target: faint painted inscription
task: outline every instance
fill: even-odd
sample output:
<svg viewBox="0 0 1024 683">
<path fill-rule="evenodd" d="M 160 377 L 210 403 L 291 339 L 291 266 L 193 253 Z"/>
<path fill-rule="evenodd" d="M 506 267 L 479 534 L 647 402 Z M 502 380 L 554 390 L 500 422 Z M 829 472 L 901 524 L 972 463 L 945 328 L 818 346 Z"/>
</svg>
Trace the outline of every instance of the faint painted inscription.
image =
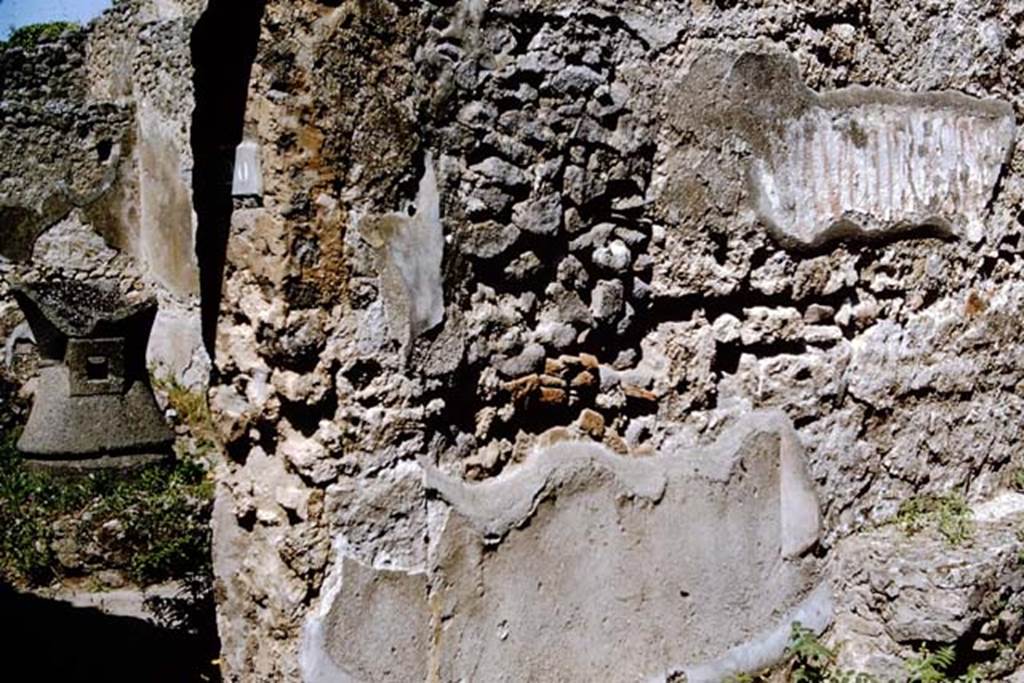
<svg viewBox="0 0 1024 683">
<path fill-rule="evenodd" d="M 1009 104 L 980 100 L 956 94 L 901 94 L 877 89 L 851 88 L 826 94 L 801 115 L 783 123 L 764 158 L 756 159 L 751 177 L 757 210 L 762 219 L 781 240 L 810 247 L 849 234 L 881 234 L 929 224 L 973 242 L 983 237 L 985 215 L 1002 168 L 1012 148 L 1016 124 Z"/>
</svg>

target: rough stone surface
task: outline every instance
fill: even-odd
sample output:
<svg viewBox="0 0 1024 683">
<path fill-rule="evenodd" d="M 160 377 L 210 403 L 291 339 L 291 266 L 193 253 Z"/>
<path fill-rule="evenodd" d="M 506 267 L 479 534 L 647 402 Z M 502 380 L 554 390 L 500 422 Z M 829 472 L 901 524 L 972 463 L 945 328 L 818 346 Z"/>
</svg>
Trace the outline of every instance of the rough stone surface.
<svg viewBox="0 0 1024 683">
<path fill-rule="evenodd" d="M 269 5 L 250 88 L 247 126 L 263 149 L 264 204 L 234 221 L 221 348 L 220 419 L 237 457 L 223 472 L 223 535 L 269 563 L 283 533 L 298 540 L 277 557 L 291 568 L 280 574 L 225 566 L 227 637 L 234 644 L 224 663 L 230 677 L 295 677 L 303 626 L 343 608 L 345 589 L 328 601 L 325 578 L 340 576 L 344 557 L 374 571 L 431 573 L 421 538 L 440 539 L 453 505 L 424 493 L 410 469 L 421 459 L 451 476 L 487 482 L 562 439 L 593 438 L 618 457 L 636 458 L 700 448 L 760 407 L 782 410 L 794 423 L 822 503 L 821 555 L 842 555 L 838 542 L 887 521 L 913 495 L 956 490 L 977 501 L 1004 487 L 1021 461 L 1016 449 L 1021 420 L 1018 311 L 1022 152 L 1011 144 L 1022 84 L 1011 66 L 1024 58 L 1014 43 L 1021 11 L 1012 4 L 961 0 L 933 13 L 914 3 L 674 3 L 546 2 L 404 6 L 381 1 L 326 7 Z M 765 221 L 754 191 L 757 168 L 781 180 L 789 159 L 786 143 L 856 120 L 870 140 L 926 119 L 944 126 L 957 119 L 977 132 L 956 163 L 972 177 L 970 191 L 919 204 L 873 195 L 796 220 Z M 394 321 L 410 300 L 381 265 L 381 244 L 362 230 L 360 215 L 415 221 L 428 156 L 433 160 L 444 243 L 440 271 L 444 316 L 419 335 L 395 336 Z M 327 496 L 323 512 L 245 530 L 250 510 L 276 506 L 248 462 L 257 457 L 281 458 L 307 491 Z M 270 341 L 290 335 L 289 314 L 317 308 L 325 343 L 299 367 L 272 353 Z M 925 197 L 914 175 L 935 168 L 954 173 L 933 151 L 914 148 L 916 162 L 904 177 Z M 779 192 L 813 191 L 794 170 Z M 498 621 L 484 624 L 473 637 L 497 637 Z M 309 375 L 307 380 L 271 381 L 283 370 Z M 832 230 L 834 222 L 855 219 L 857 230 Z M 296 563 L 295 546 L 311 559 Z"/>
<path fill-rule="evenodd" d="M 239 198 L 230 220 L 212 406 L 225 445 L 214 524 L 223 671 L 228 681 L 302 680 L 300 661 L 337 665 L 344 653 L 303 649 L 303 631 L 327 623 L 340 639 L 368 630 L 409 643 L 400 654 L 377 658 L 368 640 L 352 653 L 351 676 L 417 678 L 423 651 L 445 652 L 453 672 L 469 661 L 378 615 L 378 608 L 408 598 L 408 581 L 430 581 L 458 505 L 423 484 L 425 468 L 486 487 L 530 466 L 536 454 L 567 440 L 589 440 L 629 464 L 701 451 L 763 409 L 785 413 L 803 447 L 820 504 L 821 532 L 813 554 L 828 564 L 838 620 L 830 637 L 868 654 L 850 662 L 899 668 L 919 635 L 967 654 L 959 666 L 990 662 L 974 642 L 1014 631 L 964 587 L 994 568 L 1009 581 L 1010 528 L 979 528 L 978 545 L 955 553 L 957 588 L 944 589 L 937 569 L 949 566 L 950 549 L 926 535 L 905 541 L 888 522 L 914 496 L 955 493 L 977 506 L 1012 487 L 1021 468 L 1022 362 L 1024 152 L 1012 137 L 1024 107 L 1024 7 L 1016 0 L 816 0 L 802 1 L 543 0 L 424 3 L 363 0 L 356 2 L 268 2 L 261 20 L 245 101 L 244 138 L 259 145 L 263 194 Z M 15 262 L 63 260 L 75 244 L 77 273 L 126 272 L 85 230 L 96 233 L 169 301 L 189 302 L 191 235 L 184 222 L 189 176 L 190 30 L 207 3 L 124 1 L 89 31 L 38 48 L 0 53 L 0 226 L 5 278 Z M 743 632 L 692 680 L 753 668 L 788 638 L 782 611 Z M 488 647 L 499 631 L 456 580 L 447 594 L 482 611 L 454 610 L 452 619 L 482 627 L 459 636 Z M 917 573 L 935 601 L 906 581 L 870 593 L 870 614 L 859 607 L 866 580 L 895 565 Z M 511 530 L 494 557 L 520 559 L 545 542 L 533 524 Z M 165 341 L 160 352 L 201 376 L 200 357 Z M 599 602 L 642 585 L 639 573 L 596 591 Z M 196 340 L 186 304 L 164 333 Z M 611 494 L 610 479 L 578 489 L 566 505 Z M 0 287 L 0 330 L 17 329 L 5 282 Z M 554 502 L 539 512 L 549 533 L 565 533 Z M 529 574 L 501 565 L 494 591 Z M 885 631 L 889 616 L 907 632 Z"/>
<path fill-rule="evenodd" d="M 1024 522 L 1024 495 L 1008 493 L 973 508 L 974 531 L 970 540 L 961 547 L 951 547 L 947 540 L 932 529 L 910 538 L 893 526 L 846 539 L 837 550 L 836 593 L 846 595 L 831 638 L 842 645 L 840 664 L 885 679 L 905 676 L 905 659 L 914 655 L 914 646 L 922 642 L 951 644 L 995 665 L 986 678 L 998 680 L 1009 674 L 1018 663 L 1024 638 L 1024 618 L 1020 615 L 1024 600 L 1024 567 L 1020 561 L 1024 546 L 1020 525 Z"/>
</svg>

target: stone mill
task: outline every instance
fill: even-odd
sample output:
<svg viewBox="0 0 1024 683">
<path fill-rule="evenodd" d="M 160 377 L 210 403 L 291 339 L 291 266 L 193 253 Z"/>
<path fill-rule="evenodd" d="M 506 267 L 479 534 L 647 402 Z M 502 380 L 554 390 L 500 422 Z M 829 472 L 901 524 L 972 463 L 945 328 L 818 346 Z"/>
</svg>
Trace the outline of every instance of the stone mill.
<svg viewBox="0 0 1024 683">
<path fill-rule="evenodd" d="M 157 309 L 155 299 L 129 302 L 113 289 L 71 280 L 56 280 L 37 283 L 18 282 L 13 292 L 27 319 L 37 342 L 40 359 L 39 379 L 30 415 L 17 447 L 28 458 L 43 464 L 83 467 L 133 464 L 164 458 L 170 451 L 173 435 L 155 401 L 145 365 L 145 352 Z"/>
</svg>

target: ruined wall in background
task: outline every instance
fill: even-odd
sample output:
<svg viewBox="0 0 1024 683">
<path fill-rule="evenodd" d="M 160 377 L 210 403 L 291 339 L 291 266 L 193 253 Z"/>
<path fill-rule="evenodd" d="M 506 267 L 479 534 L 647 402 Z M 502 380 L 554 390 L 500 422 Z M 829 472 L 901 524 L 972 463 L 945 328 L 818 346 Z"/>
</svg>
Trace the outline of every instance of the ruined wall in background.
<svg viewBox="0 0 1024 683">
<path fill-rule="evenodd" d="M 1007 488 L 1021 465 L 1020 240 L 1024 158 L 1014 145 L 1020 108 L 1020 3 L 961 0 L 933 9 L 897 2 L 480 2 L 269 3 L 250 87 L 246 132 L 261 146 L 263 205 L 235 212 L 218 346 L 220 379 L 211 396 L 231 457 L 223 469 L 215 524 L 225 670 L 231 679 L 339 680 L 472 679 L 479 666 L 499 666 L 511 680 L 555 666 L 542 648 L 518 650 L 521 639 L 558 637 L 561 650 L 612 648 L 626 622 L 651 632 L 649 642 L 689 642 L 692 651 L 666 649 L 593 666 L 596 676 L 717 675 L 760 665 L 772 651 L 772 629 L 790 608 L 828 624 L 848 664 L 891 675 L 920 639 L 952 644 L 982 661 L 1021 635 L 996 604 L 1014 589 L 945 587 L 933 604 L 913 603 L 903 622 L 942 623 L 930 633 L 891 627 L 889 571 L 912 566 L 926 586 L 942 583 L 941 542 L 923 557 L 892 549 L 873 531 L 915 495 L 957 493 L 978 504 Z M 783 525 L 752 529 L 737 502 L 682 526 L 750 550 L 748 561 L 782 567 L 784 580 L 715 564 L 738 603 L 682 571 L 653 580 L 637 565 L 608 583 L 623 593 L 596 617 L 585 610 L 587 581 L 559 583 L 562 601 L 544 602 L 540 579 L 558 567 L 581 577 L 607 564 L 572 565 L 576 548 L 633 537 L 653 558 L 676 542 L 653 521 L 674 498 L 712 484 L 676 481 L 643 504 L 596 459 L 574 471 L 570 484 L 521 485 L 564 443 L 593 442 L 626 463 L 705 457 L 730 473 L 729 462 L 782 462 L 782 448 L 723 447 L 765 410 L 794 430 L 819 505 L 803 508 L 814 551 L 786 558 Z M 693 616 L 739 604 L 765 614 L 733 632 L 656 619 L 643 600 Z M 518 518 L 493 528 L 464 501 L 498 494 Z M 503 594 L 521 574 L 539 580 L 509 593 L 536 607 L 498 616 L 488 596 Z M 1005 587 L 1022 580 L 1012 563 L 965 563 L 966 577 L 991 571 Z M 1003 534 L 1021 508 L 1013 496 L 977 533 Z M 770 515 L 792 498 L 766 482 L 754 515 Z M 850 569 L 849 549 L 859 543 L 879 550 L 863 573 Z M 604 492 L 618 490 L 620 523 L 604 526 Z M 831 611 L 812 589 L 823 581 L 837 598 Z M 463 483 L 446 488 L 427 475 L 434 468 Z M 451 538 L 474 556 L 452 559 Z M 481 587 L 477 598 L 459 594 L 462 582 Z"/>
<path fill-rule="evenodd" d="M 199 338 L 197 277 L 192 206 L 190 131 L 192 107 L 189 36 L 203 4 L 195 2 L 123 2 L 92 23 L 88 31 L 75 31 L 26 49 L 13 47 L 3 50 L 0 88 L 4 111 L 0 128 L 0 225 L 2 266 L 6 277 L 45 277 L 58 274 L 79 279 L 118 281 L 122 288 L 151 287 L 160 298 L 161 307 L 149 355 L 151 364 L 162 374 L 170 374 L 190 384 L 204 384 L 208 368 Z M 4 295 L 3 332 L 8 333 L 20 320 L 12 301 Z"/>
</svg>

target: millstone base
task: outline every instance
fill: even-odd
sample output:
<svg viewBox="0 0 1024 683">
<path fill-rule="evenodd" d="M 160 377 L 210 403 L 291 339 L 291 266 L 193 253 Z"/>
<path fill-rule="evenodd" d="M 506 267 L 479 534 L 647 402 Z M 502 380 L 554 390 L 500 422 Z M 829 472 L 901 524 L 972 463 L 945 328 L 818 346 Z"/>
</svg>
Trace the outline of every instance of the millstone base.
<svg viewBox="0 0 1024 683">
<path fill-rule="evenodd" d="M 24 458 L 23 463 L 28 469 L 36 471 L 57 474 L 77 474 L 109 469 L 129 470 L 143 467 L 148 465 L 170 461 L 173 457 L 170 452 L 158 453 L 123 454 L 83 459 L 62 460 L 56 459 L 37 459 L 29 457 Z"/>
</svg>

